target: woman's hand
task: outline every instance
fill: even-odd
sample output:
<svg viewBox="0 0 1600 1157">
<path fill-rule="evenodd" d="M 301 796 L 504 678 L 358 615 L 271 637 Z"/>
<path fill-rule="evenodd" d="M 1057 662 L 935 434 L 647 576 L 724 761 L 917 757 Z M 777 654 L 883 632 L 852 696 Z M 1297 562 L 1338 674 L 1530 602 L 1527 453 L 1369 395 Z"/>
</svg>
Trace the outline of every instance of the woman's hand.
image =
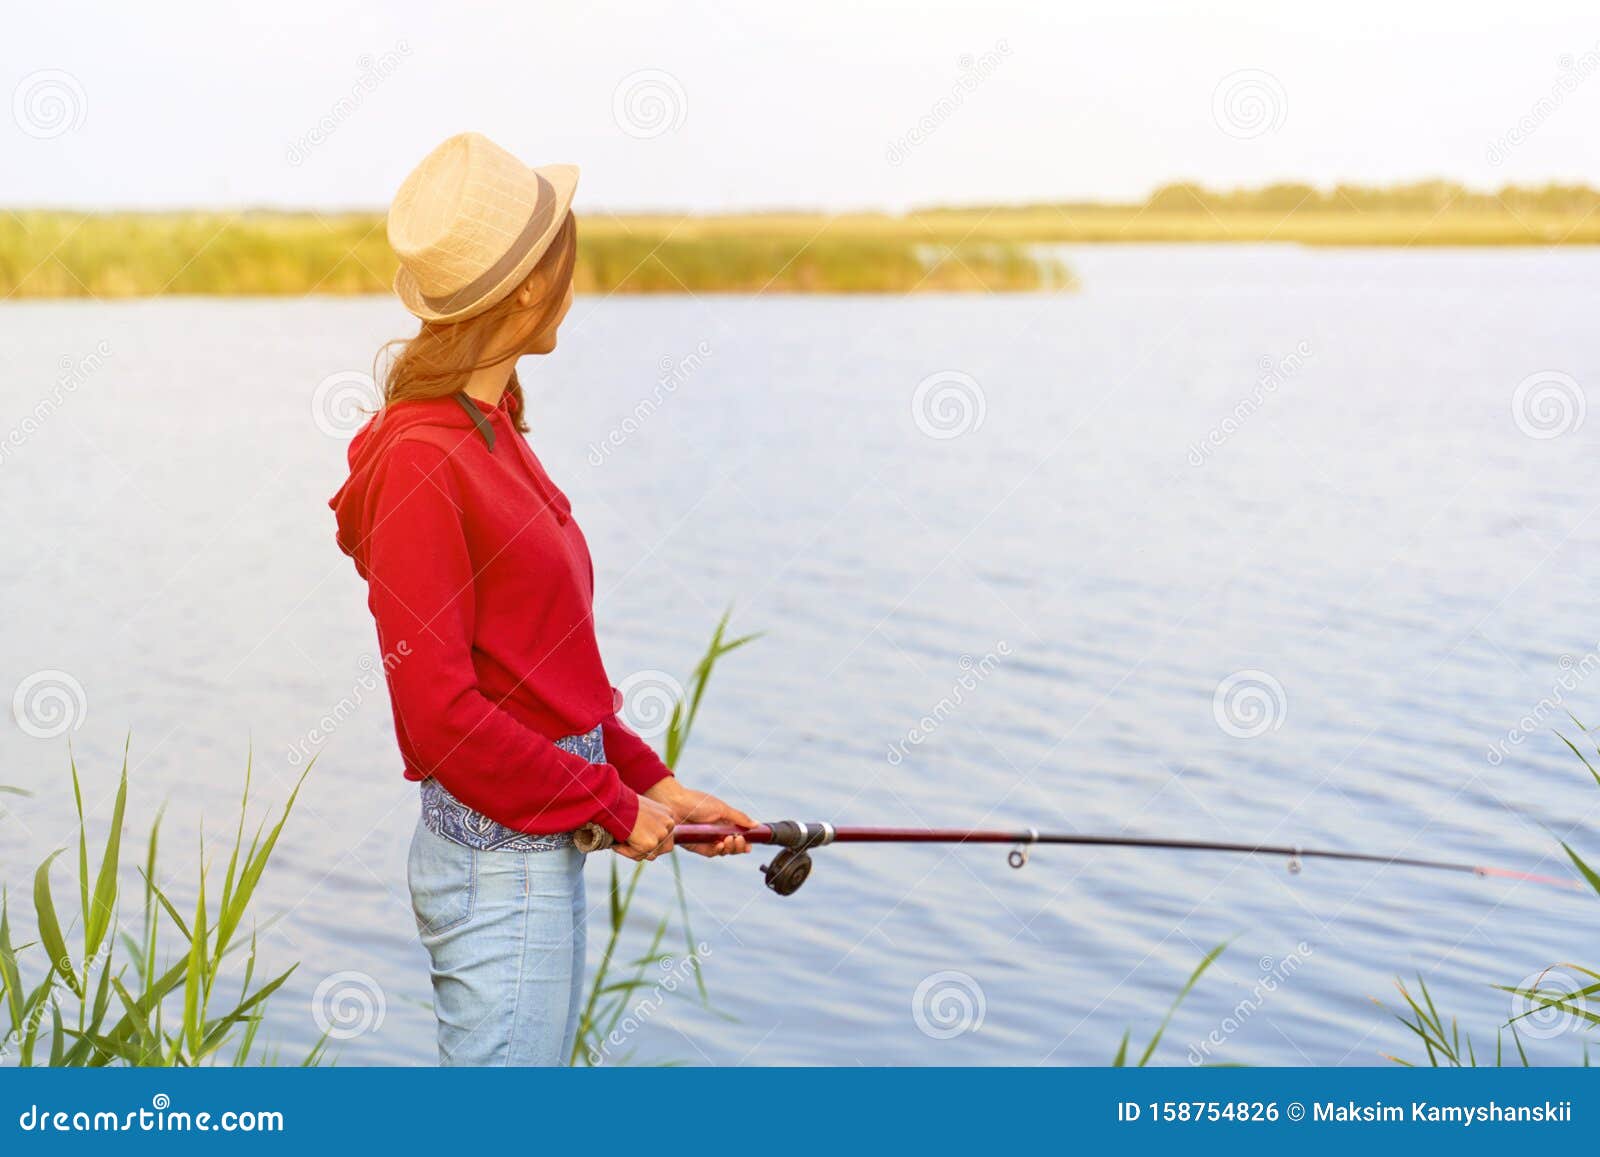
<svg viewBox="0 0 1600 1157">
<path fill-rule="evenodd" d="M 751 817 L 710 794 L 683 787 L 673 776 L 659 782 L 645 793 L 645 798 L 668 806 L 678 823 L 726 824 L 744 828 L 756 826 Z M 744 836 L 729 836 L 714 844 L 684 844 L 685 849 L 707 857 L 747 853 L 750 849 Z"/>
<path fill-rule="evenodd" d="M 672 831 L 676 821 L 674 811 L 665 804 L 642 794 L 638 799 L 639 809 L 635 824 L 626 843 L 614 846 L 617 853 L 632 860 L 651 860 L 673 849 Z"/>
</svg>

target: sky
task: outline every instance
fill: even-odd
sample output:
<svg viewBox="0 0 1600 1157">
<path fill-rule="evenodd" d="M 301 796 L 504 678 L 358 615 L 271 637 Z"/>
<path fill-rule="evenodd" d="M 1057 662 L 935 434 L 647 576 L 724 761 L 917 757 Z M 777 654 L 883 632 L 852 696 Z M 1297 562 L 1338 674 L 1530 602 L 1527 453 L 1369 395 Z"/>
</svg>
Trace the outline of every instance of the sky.
<svg viewBox="0 0 1600 1157">
<path fill-rule="evenodd" d="M 1352 0 L 1335 6 L 1304 3 L 967 3 L 809 0 L 805 3 L 306 2 L 89 4 L 69 2 L 11 7 L 0 52 L 0 96 L 10 95 L 10 116 L 0 115 L 0 206 L 382 208 L 408 170 L 440 139 L 468 128 L 486 133 L 529 162 L 581 165 L 580 210 L 904 209 L 918 205 L 1138 198 L 1171 179 L 1232 188 L 1282 180 L 1381 183 L 1443 177 L 1480 187 L 1600 178 L 1600 8 L 1593 0 L 1481 4 Z"/>
</svg>

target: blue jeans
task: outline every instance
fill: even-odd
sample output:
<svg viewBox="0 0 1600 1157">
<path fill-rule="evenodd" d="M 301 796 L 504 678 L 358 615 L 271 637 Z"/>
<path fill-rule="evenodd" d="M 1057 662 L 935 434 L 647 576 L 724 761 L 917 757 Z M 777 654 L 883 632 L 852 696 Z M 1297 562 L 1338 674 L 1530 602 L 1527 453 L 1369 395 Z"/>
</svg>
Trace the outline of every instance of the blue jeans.
<svg viewBox="0 0 1600 1157">
<path fill-rule="evenodd" d="M 430 956 L 440 1064 L 446 1066 L 550 1066 L 567 1064 L 573 1049 L 585 974 L 585 925 L 584 856 L 572 846 L 536 851 L 477 850 L 443 838 L 419 820 L 408 858 L 408 880 L 421 940 Z"/>
</svg>

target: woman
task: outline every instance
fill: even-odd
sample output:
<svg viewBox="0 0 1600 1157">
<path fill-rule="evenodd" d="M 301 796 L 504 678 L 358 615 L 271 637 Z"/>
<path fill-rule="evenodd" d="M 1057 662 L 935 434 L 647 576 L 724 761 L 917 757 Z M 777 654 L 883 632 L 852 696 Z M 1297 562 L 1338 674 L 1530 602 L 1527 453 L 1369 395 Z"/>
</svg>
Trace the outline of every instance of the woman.
<svg viewBox="0 0 1600 1157">
<path fill-rule="evenodd" d="M 407 778 L 421 783 L 422 815 L 409 852 L 408 878 L 421 939 L 430 954 L 441 1065 L 565 1064 L 573 1049 L 585 965 L 583 859 L 570 832 L 591 821 L 602 825 L 629 859 L 651 860 L 671 850 L 675 822 L 751 823 L 748 816 L 709 795 L 682 787 L 649 746 L 617 717 L 620 701 L 601 665 L 592 618 L 593 568 L 569 504 L 526 443 L 523 393 L 515 369 L 519 356 L 551 353 L 571 300 L 577 229 L 570 211 L 578 171 L 569 165 L 530 169 L 481 134 L 463 134 L 441 144 L 403 182 L 388 217 L 388 237 L 401 262 L 395 289 L 422 327 L 400 350 L 385 378 L 383 406 L 350 444 L 350 478 L 333 499 L 339 542 L 368 583 Z M 712 856 L 749 851 L 742 836 L 699 850 Z"/>
</svg>

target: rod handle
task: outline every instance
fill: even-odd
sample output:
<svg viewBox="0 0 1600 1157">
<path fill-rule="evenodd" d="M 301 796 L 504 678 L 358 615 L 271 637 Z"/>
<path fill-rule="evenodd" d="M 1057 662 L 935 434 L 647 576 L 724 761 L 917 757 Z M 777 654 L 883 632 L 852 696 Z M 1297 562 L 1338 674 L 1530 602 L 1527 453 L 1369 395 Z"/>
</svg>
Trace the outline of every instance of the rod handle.
<svg viewBox="0 0 1600 1157">
<path fill-rule="evenodd" d="M 715 843 L 730 835 L 744 835 L 752 844 L 781 842 L 771 838 L 772 828 L 768 825 L 759 825 L 746 829 L 724 824 L 691 824 L 677 824 L 674 830 L 675 842 L 686 845 Z M 588 854 L 614 847 L 618 842 L 598 823 L 588 822 L 573 833 L 574 846 L 582 853 Z M 790 824 L 797 833 L 801 825 Z M 821 825 L 812 825 L 820 829 Z"/>
<path fill-rule="evenodd" d="M 616 842 L 613 836 L 596 822 L 588 822 L 573 833 L 574 846 L 580 853 L 587 854 L 611 848 Z"/>
</svg>

